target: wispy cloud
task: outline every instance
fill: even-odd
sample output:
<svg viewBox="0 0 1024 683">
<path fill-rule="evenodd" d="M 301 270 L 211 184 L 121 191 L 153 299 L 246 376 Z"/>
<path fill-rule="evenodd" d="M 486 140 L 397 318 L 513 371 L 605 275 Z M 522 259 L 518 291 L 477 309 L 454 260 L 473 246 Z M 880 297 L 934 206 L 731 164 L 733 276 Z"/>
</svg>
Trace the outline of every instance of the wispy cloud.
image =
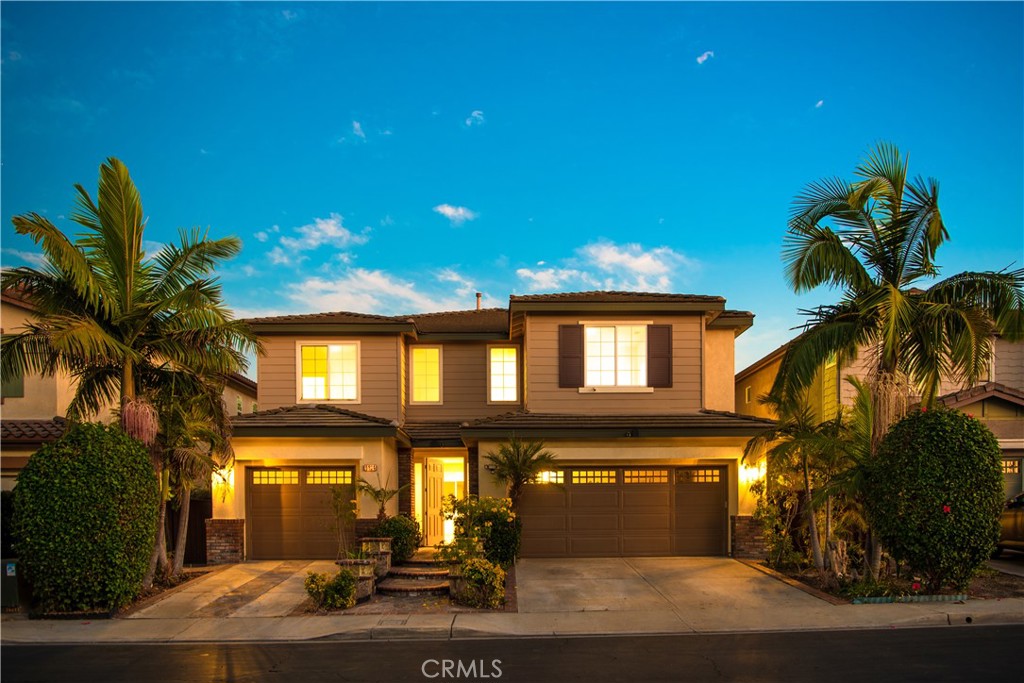
<svg viewBox="0 0 1024 683">
<path fill-rule="evenodd" d="M 343 216 L 336 213 L 331 213 L 328 218 L 315 218 L 314 222 L 294 229 L 299 236 L 295 237 L 284 236 L 280 238 L 279 244 L 286 249 L 300 251 L 313 250 L 325 245 L 343 248 L 352 245 L 365 244 L 369 239 L 369 228 L 365 228 L 361 233 L 354 233 L 343 226 Z"/>
<path fill-rule="evenodd" d="M 354 268 L 345 270 L 340 276 L 331 278 L 313 277 L 288 287 L 288 297 L 299 309 L 307 311 L 354 311 L 396 315 L 405 313 L 463 309 L 470 307 L 464 297 L 433 294 L 423 291 L 413 282 L 404 280 L 385 271 Z"/>
<path fill-rule="evenodd" d="M 166 248 L 166 244 L 154 241 L 145 240 L 141 243 L 145 258 L 153 258 Z"/>
<path fill-rule="evenodd" d="M 710 59 L 714 57 L 714 52 L 709 50 L 704 52 L 696 58 L 697 63 L 702 65 L 703 64 Z"/>
<path fill-rule="evenodd" d="M 486 121 L 485 119 L 484 112 L 480 110 L 473 110 L 465 120 L 466 127 L 482 126 Z"/>
<path fill-rule="evenodd" d="M 453 226 L 458 226 L 467 221 L 475 220 L 478 216 L 478 214 L 466 207 L 460 206 L 454 206 L 446 203 L 433 207 L 434 211 L 448 218 Z"/>
<path fill-rule="evenodd" d="M 269 238 L 271 233 L 279 233 L 280 229 L 278 225 L 275 224 L 270 228 L 266 230 L 256 232 L 254 235 L 255 239 L 261 242 L 266 242 Z"/>
<path fill-rule="evenodd" d="M 10 255 L 21 261 L 37 268 L 47 265 L 48 261 L 42 253 L 24 251 L 11 248 L 3 248 L 0 252 Z"/>
<path fill-rule="evenodd" d="M 701 267 L 699 262 L 666 246 L 647 249 L 637 243 L 619 244 L 608 241 L 600 241 L 579 247 L 573 256 L 563 260 L 559 265 L 540 268 L 520 268 L 515 272 L 525 287 L 531 291 L 554 290 L 570 287 L 579 287 L 634 291 L 670 291 L 679 283 L 684 282 Z M 537 266 L 546 266 L 542 260 Z"/>
<path fill-rule="evenodd" d="M 285 252 L 280 246 L 275 246 L 266 254 L 273 265 L 294 266 L 298 265 L 308 257 L 298 254 Z"/>
<path fill-rule="evenodd" d="M 299 13 L 289 10 L 282 10 L 281 15 L 286 21 L 293 21 L 299 17 Z"/>
<path fill-rule="evenodd" d="M 436 276 L 438 281 L 452 283 L 456 285 L 455 293 L 461 296 L 468 296 L 475 293 L 476 289 L 474 283 L 456 271 L 452 268 L 443 268 Z"/>
<path fill-rule="evenodd" d="M 352 123 L 352 131 L 354 135 L 364 140 L 366 139 L 366 135 L 364 131 L 360 122 L 353 120 Z"/>
<path fill-rule="evenodd" d="M 824 100 L 820 100 L 815 104 L 815 108 L 817 109 L 820 109 L 824 104 Z"/>
</svg>

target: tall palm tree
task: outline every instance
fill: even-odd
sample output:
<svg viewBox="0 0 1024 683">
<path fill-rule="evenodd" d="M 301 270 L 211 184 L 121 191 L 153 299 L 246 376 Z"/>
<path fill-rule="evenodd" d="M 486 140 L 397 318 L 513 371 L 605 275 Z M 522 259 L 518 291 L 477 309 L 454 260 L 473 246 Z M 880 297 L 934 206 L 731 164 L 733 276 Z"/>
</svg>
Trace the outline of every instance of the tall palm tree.
<svg viewBox="0 0 1024 683">
<path fill-rule="evenodd" d="M 115 402 L 125 431 L 153 447 L 160 422 L 149 396 L 172 376 L 180 386 L 192 385 L 195 394 L 216 379 L 244 369 L 246 352 L 260 352 L 260 344 L 243 322 L 235 320 L 225 304 L 214 272 L 219 263 L 237 253 L 241 242 L 236 238 L 211 239 L 198 229 L 179 231 L 179 244 L 168 244 L 152 257 L 143 252 L 144 215 L 140 196 L 125 164 L 112 157 L 101 166 L 96 202 L 81 185 L 76 185 L 76 207 L 70 218 L 86 229 L 73 241 L 37 212 L 14 217 L 15 230 L 32 238 L 42 249 L 46 260 L 41 268 L 21 267 L 2 272 L 0 287 L 17 289 L 38 311 L 38 320 L 26 324 L 23 332 L 2 338 L 0 374 L 4 379 L 26 372 L 50 375 L 64 371 L 77 381 L 67 416 L 73 420 L 84 419 Z M 159 477 L 165 470 L 154 454 L 154 466 Z"/>
<path fill-rule="evenodd" d="M 506 485 L 511 503 L 511 509 L 517 513 L 523 491 L 523 487 L 543 471 L 550 469 L 555 466 L 556 456 L 546 449 L 543 442 L 535 441 L 524 442 L 513 435 L 506 443 L 500 444 L 497 452 L 488 452 L 485 456 L 490 463 L 492 473 L 496 481 Z"/>
<path fill-rule="evenodd" d="M 1024 337 L 1024 269 L 989 272 L 966 272 L 936 281 L 940 271 L 934 260 L 937 249 L 949 236 L 938 205 L 938 182 L 933 179 L 909 178 L 907 162 L 895 146 L 881 142 L 855 170 L 855 182 L 827 178 L 810 184 L 795 198 L 783 247 L 786 280 L 797 293 L 825 285 L 843 290 L 839 302 L 809 311 L 804 333 L 787 350 L 773 392 L 791 397 L 810 384 L 822 364 L 834 353 L 841 365 L 855 359 L 863 349 L 870 355 L 870 382 L 874 395 L 872 445 L 875 449 L 893 421 L 904 415 L 910 394 L 918 393 L 926 405 L 934 400 L 943 376 L 971 384 L 983 375 L 989 363 L 993 333 L 1014 340 Z"/>
</svg>

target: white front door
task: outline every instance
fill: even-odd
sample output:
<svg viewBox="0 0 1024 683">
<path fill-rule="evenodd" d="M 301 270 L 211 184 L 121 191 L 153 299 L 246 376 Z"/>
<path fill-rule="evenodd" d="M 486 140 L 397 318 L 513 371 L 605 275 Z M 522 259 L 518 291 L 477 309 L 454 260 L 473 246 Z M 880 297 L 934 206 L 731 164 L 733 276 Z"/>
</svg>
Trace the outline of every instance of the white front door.
<svg viewBox="0 0 1024 683">
<path fill-rule="evenodd" d="M 426 460 L 425 513 L 425 531 L 426 545 L 435 546 L 443 541 L 443 527 L 442 500 L 444 481 L 444 467 L 441 460 L 429 458 Z"/>
</svg>

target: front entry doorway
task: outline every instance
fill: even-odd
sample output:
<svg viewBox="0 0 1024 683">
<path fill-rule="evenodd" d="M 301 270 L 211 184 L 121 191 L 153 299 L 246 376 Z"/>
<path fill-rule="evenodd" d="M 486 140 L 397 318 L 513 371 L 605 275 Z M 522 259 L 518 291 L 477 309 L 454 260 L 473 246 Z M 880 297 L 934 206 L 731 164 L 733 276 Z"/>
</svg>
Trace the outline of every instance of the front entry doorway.
<svg viewBox="0 0 1024 683">
<path fill-rule="evenodd" d="M 465 498 L 467 494 L 466 483 L 466 458 L 456 449 L 438 449 L 437 453 L 422 453 L 415 459 L 414 482 L 416 489 L 416 515 L 420 523 L 423 536 L 423 544 L 427 546 L 435 546 L 443 542 L 450 542 L 454 534 L 454 521 L 445 520 L 443 514 L 443 501 L 446 496 L 453 496 L 459 499 Z"/>
</svg>

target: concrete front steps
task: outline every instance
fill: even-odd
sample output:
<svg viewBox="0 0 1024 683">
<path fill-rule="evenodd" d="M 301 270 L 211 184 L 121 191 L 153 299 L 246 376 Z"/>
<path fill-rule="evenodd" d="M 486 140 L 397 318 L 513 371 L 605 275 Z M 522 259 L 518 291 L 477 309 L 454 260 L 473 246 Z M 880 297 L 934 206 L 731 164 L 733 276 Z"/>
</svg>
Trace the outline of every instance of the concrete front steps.
<svg viewBox="0 0 1024 683">
<path fill-rule="evenodd" d="M 433 548 L 421 548 L 406 564 L 392 567 L 385 578 L 377 584 L 377 592 L 386 595 L 420 596 L 433 595 L 449 595 L 448 570 L 433 560 Z"/>
</svg>

